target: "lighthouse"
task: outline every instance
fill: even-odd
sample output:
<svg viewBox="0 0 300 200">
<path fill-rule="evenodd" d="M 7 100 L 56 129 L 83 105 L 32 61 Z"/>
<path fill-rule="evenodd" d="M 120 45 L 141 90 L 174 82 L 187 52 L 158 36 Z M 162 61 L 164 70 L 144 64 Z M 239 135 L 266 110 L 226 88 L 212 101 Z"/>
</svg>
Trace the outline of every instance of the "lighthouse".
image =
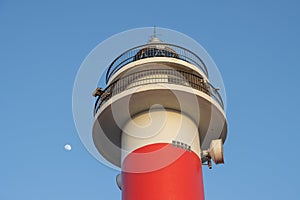
<svg viewBox="0 0 300 200">
<path fill-rule="evenodd" d="M 218 89 L 210 83 L 208 70 L 205 62 L 197 54 L 185 47 L 164 42 L 158 38 L 155 31 L 153 36 L 143 45 L 133 47 L 124 52 L 113 60 L 108 67 L 106 74 L 106 88 L 97 88 L 93 94 L 96 98 L 94 110 L 94 122 L 92 132 L 92 136 L 94 144 L 99 153 L 109 162 L 120 169 L 121 174 L 117 176 L 117 183 L 121 190 L 123 200 L 164 200 L 168 199 L 181 200 L 204 200 L 204 191 L 202 173 L 202 166 L 207 164 L 210 169 L 212 165 L 212 160 L 217 164 L 224 163 L 223 152 L 223 146 L 227 133 L 227 123 L 223 101 Z"/>
</svg>

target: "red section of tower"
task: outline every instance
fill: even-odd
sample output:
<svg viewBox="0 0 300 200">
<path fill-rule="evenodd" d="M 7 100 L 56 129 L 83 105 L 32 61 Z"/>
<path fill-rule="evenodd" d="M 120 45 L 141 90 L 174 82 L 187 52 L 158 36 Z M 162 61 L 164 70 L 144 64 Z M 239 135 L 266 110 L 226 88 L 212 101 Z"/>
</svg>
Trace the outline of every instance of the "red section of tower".
<svg viewBox="0 0 300 200">
<path fill-rule="evenodd" d="M 165 200 L 169 199 L 180 200 L 204 200 L 204 193 L 202 175 L 202 165 L 198 155 L 191 151 L 176 147 L 171 144 L 164 144 L 161 143 L 157 144 L 153 144 L 142 147 L 134 151 L 125 158 L 122 168 L 122 181 L 123 185 L 122 192 L 122 200 Z M 141 173 L 133 173 L 134 169 Z M 164 162 L 169 164 L 167 166 L 163 166 Z M 157 170 L 148 172 L 151 168 Z"/>
</svg>

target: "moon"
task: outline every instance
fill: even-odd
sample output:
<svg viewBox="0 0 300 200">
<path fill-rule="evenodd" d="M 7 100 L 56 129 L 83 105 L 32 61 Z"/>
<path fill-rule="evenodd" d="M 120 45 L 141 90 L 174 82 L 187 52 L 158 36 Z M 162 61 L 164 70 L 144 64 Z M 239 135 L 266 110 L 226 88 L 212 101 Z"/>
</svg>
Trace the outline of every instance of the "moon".
<svg viewBox="0 0 300 200">
<path fill-rule="evenodd" d="M 64 146 L 64 148 L 66 151 L 70 151 L 72 149 L 71 145 L 67 144 Z"/>
</svg>

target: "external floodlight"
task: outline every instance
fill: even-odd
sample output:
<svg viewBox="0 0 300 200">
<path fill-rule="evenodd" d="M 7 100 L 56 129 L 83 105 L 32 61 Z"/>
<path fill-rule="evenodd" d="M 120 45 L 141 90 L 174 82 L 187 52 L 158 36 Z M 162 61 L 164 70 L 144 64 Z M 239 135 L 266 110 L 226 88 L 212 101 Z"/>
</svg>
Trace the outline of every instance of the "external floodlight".
<svg viewBox="0 0 300 200">
<path fill-rule="evenodd" d="M 214 164 L 223 164 L 224 162 L 223 147 L 223 143 L 222 139 L 217 139 L 219 140 L 212 140 L 210 146 L 208 153 L 210 158 L 216 163 Z"/>
<path fill-rule="evenodd" d="M 96 88 L 96 89 L 92 94 L 92 96 L 96 97 L 101 96 L 103 92 L 101 87 L 100 87 Z"/>
<path fill-rule="evenodd" d="M 116 181 L 117 185 L 121 191 L 122 189 L 122 183 L 121 174 L 118 174 L 116 177 Z"/>
</svg>

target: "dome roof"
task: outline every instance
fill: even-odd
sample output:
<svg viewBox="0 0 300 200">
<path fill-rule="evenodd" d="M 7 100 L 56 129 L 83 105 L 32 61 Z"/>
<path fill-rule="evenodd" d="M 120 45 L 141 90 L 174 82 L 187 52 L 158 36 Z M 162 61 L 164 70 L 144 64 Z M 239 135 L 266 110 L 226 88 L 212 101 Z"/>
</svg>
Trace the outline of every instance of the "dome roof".
<svg viewBox="0 0 300 200">
<path fill-rule="evenodd" d="M 163 41 L 158 38 L 154 36 L 149 40 L 147 45 L 138 51 L 134 57 L 134 60 L 138 60 L 143 58 L 156 57 L 172 57 L 177 58 L 179 57 L 175 50 L 174 50 L 167 45 L 168 44 L 163 43 Z"/>
</svg>

